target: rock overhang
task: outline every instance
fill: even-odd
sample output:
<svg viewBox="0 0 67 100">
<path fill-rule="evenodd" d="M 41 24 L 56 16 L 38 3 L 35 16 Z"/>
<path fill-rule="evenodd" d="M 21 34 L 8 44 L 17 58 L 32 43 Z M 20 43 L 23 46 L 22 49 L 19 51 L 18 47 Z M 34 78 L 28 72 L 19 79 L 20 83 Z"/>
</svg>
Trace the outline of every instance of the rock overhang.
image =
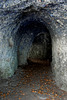
<svg viewBox="0 0 67 100">
<path fill-rule="evenodd" d="M 4 24 L 3 26 L 5 26 L 7 22 L 7 20 L 9 21 L 8 24 L 10 24 L 10 19 L 12 24 L 12 21 L 14 24 L 14 22 L 18 24 L 18 23 L 22 23 L 23 21 L 21 20 L 25 20 L 23 19 L 27 18 L 27 16 L 32 20 L 37 19 L 35 16 L 37 15 L 38 18 L 39 16 L 41 20 L 41 17 L 43 20 L 43 18 L 48 20 L 52 22 L 53 20 L 53 23 L 57 23 L 56 25 L 54 24 L 56 28 L 57 27 L 60 25 L 63 29 L 62 25 L 63 26 L 64 25 L 65 26 L 64 22 L 63 24 L 64 20 L 66 21 L 66 8 L 63 3 L 61 4 L 56 4 L 50 3 L 52 4 L 48 3 L 50 4 L 44 4 L 46 3 L 42 4 L 45 6 L 41 6 L 41 4 L 38 5 L 35 3 L 32 4 L 31 2 L 31 4 L 25 7 L 20 6 L 22 7 L 17 7 L 16 5 L 3 9 L 5 8 L 1 9 L 0 10 L 1 15 L 0 16 L 1 20 L 0 21 L 5 23 Z M 61 16 L 60 18 L 58 17 Z M 59 5 L 59 9 L 58 7 Z M 63 15 L 64 13 L 64 17 Z M 5 19 L 6 21 L 4 21 Z M 46 20 L 45 21 L 46 23 Z"/>
</svg>

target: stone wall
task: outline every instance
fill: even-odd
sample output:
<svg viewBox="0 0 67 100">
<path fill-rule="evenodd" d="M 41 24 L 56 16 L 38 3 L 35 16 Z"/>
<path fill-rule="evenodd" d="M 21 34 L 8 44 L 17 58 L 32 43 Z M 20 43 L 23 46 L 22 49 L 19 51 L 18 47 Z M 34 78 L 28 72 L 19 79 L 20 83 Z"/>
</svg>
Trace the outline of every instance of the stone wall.
<svg viewBox="0 0 67 100">
<path fill-rule="evenodd" d="M 16 5 L 14 6 L 21 4 L 22 6 L 22 2 L 24 6 L 22 7 L 24 7 L 26 3 L 27 7 L 28 5 L 34 2 L 37 3 L 43 3 L 41 2 L 45 3 L 43 2 L 48 3 L 56 3 L 65 2 L 66 4 L 67 1 L 65 0 L 1 0 L 0 3 L 0 8 L 7 8 L 11 6 L 12 6 Z M 28 3 L 28 4 L 27 5 L 27 3 Z"/>
<path fill-rule="evenodd" d="M 67 85 L 66 82 L 67 84 L 67 34 L 66 36 L 62 35 L 61 37 L 54 37 L 53 42 L 53 51 L 52 49 L 53 53 L 53 57 L 52 61 L 53 65 L 53 74 L 54 72 L 56 82 L 58 86 L 62 89 L 66 90 L 67 92 L 67 87 L 66 89 Z"/>
</svg>

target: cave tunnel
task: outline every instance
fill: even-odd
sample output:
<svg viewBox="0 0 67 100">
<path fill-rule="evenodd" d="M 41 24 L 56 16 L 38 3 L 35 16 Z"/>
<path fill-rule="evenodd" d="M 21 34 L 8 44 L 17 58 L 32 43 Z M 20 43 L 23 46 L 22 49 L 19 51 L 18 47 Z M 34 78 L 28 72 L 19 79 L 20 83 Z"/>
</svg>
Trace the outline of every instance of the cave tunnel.
<svg viewBox="0 0 67 100">
<path fill-rule="evenodd" d="M 41 22 L 37 21 L 29 21 L 29 22 L 22 24 L 19 28 L 16 34 L 15 41 L 16 39 L 16 45 L 17 47 L 15 48 L 17 52 L 17 55 L 18 67 L 14 74 L 11 78 L 8 78 L 8 81 L 3 80 L 2 82 L 8 87 L 6 88 L 5 89 L 5 93 L 7 90 L 7 95 L 11 95 L 12 100 L 13 99 L 16 98 L 14 99 L 18 98 L 18 100 L 48 100 L 46 99 L 51 100 L 54 98 L 56 98 L 56 100 L 58 100 L 59 97 L 60 99 L 60 94 L 64 93 L 57 87 L 55 81 L 53 79 L 53 74 L 51 65 L 52 61 L 52 40 L 51 35 L 45 24 Z M 4 98 L 11 98 L 9 97 L 5 96 Z M 4 88 L 2 88 L 2 91 L 4 91 Z M 10 85 L 7 86 L 7 84 L 8 84 Z"/>
<path fill-rule="evenodd" d="M 20 27 L 19 31 L 20 30 L 19 32 L 18 30 L 18 35 L 20 39 L 19 45 L 18 48 L 18 61 L 19 65 L 23 65 L 27 64 L 29 60 L 33 59 L 37 60 L 35 59 L 45 60 L 49 60 L 51 63 L 52 57 L 52 48 L 51 37 L 49 32 L 45 25 L 41 22 L 33 21 L 28 22 L 26 25 Z"/>
<path fill-rule="evenodd" d="M 66 34 L 67 32 L 64 25 L 56 16 L 52 15 L 53 9 L 51 7 L 53 6 L 50 4 L 45 6 L 46 9 L 44 9 L 40 7 L 37 6 L 37 8 L 33 6 L 30 6 L 29 8 L 22 10 L 20 9 L 12 11 L 7 11 L 3 14 L 8 13 L 9 15 L 9 17 L 3 19 L 7 19 L 1 27 L 2 27 L 0 37 L 2 43 L 0 45 L 1 58 L 0 59 L 0 83 L 0 97 L 3 98 L 5 99 L 3 100 L 16 100 L 18 97 L 18 100 L 55 100 L 67 100 L 67 92 L 63 92 L 66 91 L 67 91 L 67 62 L 66 64 L 67 58 L 67 47 L 66 49 L 67 41 L 66 43 L 67 39 Z M 50 6 L 50 9 L 47 9 L 47 7 L 49 8 Z M 64 33 L 63 31 L 64 29 Z"/>
</svg>

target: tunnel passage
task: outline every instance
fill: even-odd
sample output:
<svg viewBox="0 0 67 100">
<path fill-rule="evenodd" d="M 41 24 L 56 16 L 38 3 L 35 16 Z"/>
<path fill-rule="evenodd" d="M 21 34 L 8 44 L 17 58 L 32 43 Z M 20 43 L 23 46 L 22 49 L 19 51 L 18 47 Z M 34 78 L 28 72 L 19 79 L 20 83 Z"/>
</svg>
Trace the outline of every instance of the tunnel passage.
<svg viewBox="0 0 67 100">
<path fill-rule="evenodd" d="M 46 32 L 41 30 L 44 29 L 45 29 L 45 25 L 46 26 L 50 33 L 52 44 L 52 72 L 54 73 L 56 84 L 62 89 L 67 91 L 67 31 L 66 14 L 66 10 L 63 9 L 66 9 L 66 6 L 62 6 L 57 4 L 50 4 L 46 5 L 46 4 L 41 6 L 39 5 L 32 4 L 32 6 L 26 6 L 25 9 L 21 6 L 23 5 L 19 5 L 19 7 L 15 5 L 13 9 L 11 6 L 8 10 L 8 8 L 1 10 L 0 21 L 1 21 L 0 34 L 0 42 L 1 40 L 0 49 L 0 77 L 5 78 L 11 77 L 14 73 L 18 67 L 18 65 L 23 65 L 27 64 L 27 59 L 29 54 L 28 54 L 30 50 L 33 43 L 33 42 L 38 35 L 39 34 L 42 32 Z M 32 21 L 36 21 L 40 23 L 36 26 L 41 25 L 37 31 L 36 30 L 36 34 L 34 34 L 35 28 L 27 28 L 26 30 L 26 27 L 28 27 L 29 23 L 32 27 Z M 44 28 L 43 27 L 43 23 L 44 25 Z M 25 31 L 23 30 L 24 28 L 25 30 Z M 33 29 L 33 31 L 29 31 L 32 30 Z M 64 14 L 64 18 L 63 16 Z M 42 26 L 41 24 L 42 22 Z"/>
<path fill-rule="evenodd" d="M 39 34 L 35 37 L 29 52 L 28 54 L 28 58 L 37 59 L 44 60 L 48 60 L 48 58 L 51 62 L 52 60 L 52 47 L 50 34 L 47 32 L 39 32 L 41 33 L 37 33 Z"/>
<path fill-rule="evenodd" d="M 52 48 L 51 37 L 49 32 L 45 25 L 43 23 L 35 21 L 31 21 L 33 22 L 29 22 L 28 25 L 24 26 L 25 27 L 22 26 L 20 30 L 19 35 L 21 32 L 21 36 L 20 41 L 18 48 L 18 61 L 19 65 L 24 65 L 28 63 L 27 60 L 32 59 L 36 59 L 45 60 L 49 59 L 51 62 L 52 58 Z"/>
</svg>

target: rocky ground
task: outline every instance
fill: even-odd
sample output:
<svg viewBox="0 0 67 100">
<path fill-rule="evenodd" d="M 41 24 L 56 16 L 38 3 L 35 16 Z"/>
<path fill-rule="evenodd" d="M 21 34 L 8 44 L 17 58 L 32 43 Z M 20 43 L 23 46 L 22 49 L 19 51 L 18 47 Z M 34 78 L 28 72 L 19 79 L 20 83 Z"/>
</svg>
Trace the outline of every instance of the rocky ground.
<svg viewBox="0 0 67 100">
<path fill-rule="evenodd" d="M 0 81 L 0 100 L 67 100 L 67 92 L 63 92 L 65 91 L 59 89 L 56 85 L 55 81 L 52 79 L 53 77 L 51 68 L 48 61 L 43 61 L 43 63 L 42 65 L 42 60 L 41 62 L 40 60 L 41 64 L 38 62 L 37 64 L 37 61 L 35 65 L 35 63 L 27 65 L 22 68 L 22 66 L 18 68 L 14 75 L 12 75 L 14 76 L 6 80 L 2 79 Z"/>
</svg>

